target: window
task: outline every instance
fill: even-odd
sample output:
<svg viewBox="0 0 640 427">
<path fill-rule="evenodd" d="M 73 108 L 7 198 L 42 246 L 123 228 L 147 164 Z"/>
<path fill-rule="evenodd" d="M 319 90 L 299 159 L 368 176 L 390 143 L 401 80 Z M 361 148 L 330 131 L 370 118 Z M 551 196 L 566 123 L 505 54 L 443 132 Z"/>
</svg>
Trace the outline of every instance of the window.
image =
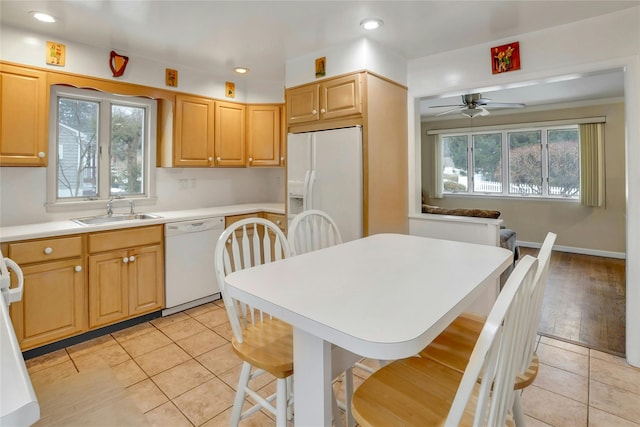
<svg viewBox="0 0 640 427">
<path fill-rule="evenodd" d="M 577 125 L 560 126 L 451 134 L 442 134 L 440 138 L 442 146 L 442 179 L 444 193 L 468 194 L 494 196 L 530 196 L 548 198 L 567 198 L 578 199 L 580 194 L 579 130 Z"/>
<path fill-rule="evenodd" d="M 156 105 L 154 100 L 143 98 L 112 95 L 97 91 L 71 88 L 62 86 L 53 86 L 51 98 L 51 122 L 50 133 L 52 160 L 49 166 L 48 204 L 69 204 L 80 202 L 103 201 L 113 198 L 132 198 L 141 199 L 153 197 L 154 186 L 151 161 L 155 158 Z"/>
</svg>

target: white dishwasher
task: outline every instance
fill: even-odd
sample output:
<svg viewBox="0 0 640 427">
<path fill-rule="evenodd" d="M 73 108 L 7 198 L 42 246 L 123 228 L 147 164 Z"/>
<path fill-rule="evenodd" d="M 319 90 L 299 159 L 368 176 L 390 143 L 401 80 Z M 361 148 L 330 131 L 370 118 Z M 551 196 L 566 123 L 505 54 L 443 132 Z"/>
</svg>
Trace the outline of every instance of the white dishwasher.
<svg viewBox="0 0 640 427">
<path fill-rule="evenodd" d="M 215 275 L 214 262 L 215 247 L 218 239 L 224 230 L 224 217 L 213 217 L 165 224 L 165 308 L 161 314 L 165 316 L 221 298 L 220 289 Z"/>
</svg>

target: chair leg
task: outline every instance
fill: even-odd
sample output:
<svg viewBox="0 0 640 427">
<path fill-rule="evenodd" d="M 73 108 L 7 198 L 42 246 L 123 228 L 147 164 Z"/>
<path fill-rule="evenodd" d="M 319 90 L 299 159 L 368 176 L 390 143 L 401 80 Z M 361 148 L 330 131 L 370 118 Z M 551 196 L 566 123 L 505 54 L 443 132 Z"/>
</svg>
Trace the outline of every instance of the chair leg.
<svg viewBox="0 0 640 427">
<path fill-rule="evenodd" d="M 286 378 L 287 397 L 287 420 L 290 421 L 293 419 L 293 376 L 290 376 Z"/>
<path fill-rule="evenodd" d="M 332 408 L 333 426 L 336 427 L 344 427 L 341 417 L 341 412 L 338 404 L 337 397 L 334 390 L 332 388 Z"/>
<path fill-rule="evenodd" d="M 353 395 L 354 388 L 353 381 L 353 369 L 349 367 L 344 373 L 344 385 L 345 405 L 345 409 L 346 421 L 347 427 L 355 427 L 355 421 L 352 414 L 351 404 Z"/>
<path fill-rule="evenodd" d="M 240 421 L 243 406 L 245 397 L 245 391 L 248 386 L 250 378 L 251 368 L 251 364 L 244 361 L 239 380 L 230 420 L 230 426 L 238 426 Z"/>
<path fill-rule="evenodd" d="M 287 410 L 288 406 L 287 399 L 287 392 L 286 379 L 282 378 L 278 378 L 276 384 L 276 423 L 277 427 L 286 427 L 287 419 Z"/>
<path fill-rule="evenodd" d="M 521 400 L 521 396 L 522 390 L 516 390 L 513 403 L 513 414 L 515 425 L 517 427 L 525 427 L 526 423 L 524 416 Z"/>
</svg>

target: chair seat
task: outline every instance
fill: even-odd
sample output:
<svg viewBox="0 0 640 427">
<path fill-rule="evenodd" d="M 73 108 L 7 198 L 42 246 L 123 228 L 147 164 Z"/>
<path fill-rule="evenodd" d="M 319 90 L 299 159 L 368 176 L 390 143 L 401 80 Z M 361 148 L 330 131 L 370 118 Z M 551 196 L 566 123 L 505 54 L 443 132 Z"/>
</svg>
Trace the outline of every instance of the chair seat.
<svg viewBox="0 0 640 427">
<path fill-rule="evenodd" d="M 352 403 L 353 413 L 361 426 L 439 426 L 445 423 L 453 400 L 460 384 L 463 374 L 429 359 L 415 357 L 395 361 L 378 370 L 354 392 Z M 475 402 L 473 397 L 469 402 L 461 423 L 462 426 L 472 425 Z"/>
<path fill-rule="evenodd" d="M 243 343 L 238 343 L 234 336 L 232 340 L 232 346 L 235 353 L 243 360 L 258 368 L 266 371 L 278 378 L 285 378 L 293 374 L 293 331 L 291 325 L 278 319 L 272 318 L 249 326 L 243 333 Z"/>
<path fill-rule="evenodd" d="M 437 337 L 424 349 L 419 354 L 421 357 L 432 360 L 456 371 L 461 373 L 465 370 L 474 347 L 483 327 L 486 318 L 469 313 L 464 313 L 457 318 Z M 524 388 L 533 383 L 537 375 L 539 366 L 539 360 L 536 354 L 534 354 L 531 362 L 526 371 L 517 375 L 514 385 L 514 389 L 518 390 Z"/>
</svg>

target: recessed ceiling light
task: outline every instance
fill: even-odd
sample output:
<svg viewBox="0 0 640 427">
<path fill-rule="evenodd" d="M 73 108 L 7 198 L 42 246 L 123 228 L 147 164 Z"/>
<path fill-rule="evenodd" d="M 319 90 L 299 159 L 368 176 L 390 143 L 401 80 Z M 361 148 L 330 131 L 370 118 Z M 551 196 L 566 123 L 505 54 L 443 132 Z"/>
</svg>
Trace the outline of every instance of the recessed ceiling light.
<svg viewBox="0 0 640 427">
<path fill-rule="evenodd" d="M 364 18 L 360 23 L 361 26 L 366 30 L 374 30 L 381 27 L 383 25 L 383 21 L 381 19 L 375 18 Z"/>
<path fill-rule="evenodd" d="M 41 22 L 49 23 L 53 23 L 57 20 L 52 16 L 46 13 L 34 11 L 30 11 L 32 12 L 28 12 L 33 16 L 33 18 Z"/>
<path fill-rule="evenodd" d="M 238 67 L 234 68 L 234 71 L 239 74 L 245 74 L 249 72 L 249 69 L 245 67 Z"/>
</svg>

